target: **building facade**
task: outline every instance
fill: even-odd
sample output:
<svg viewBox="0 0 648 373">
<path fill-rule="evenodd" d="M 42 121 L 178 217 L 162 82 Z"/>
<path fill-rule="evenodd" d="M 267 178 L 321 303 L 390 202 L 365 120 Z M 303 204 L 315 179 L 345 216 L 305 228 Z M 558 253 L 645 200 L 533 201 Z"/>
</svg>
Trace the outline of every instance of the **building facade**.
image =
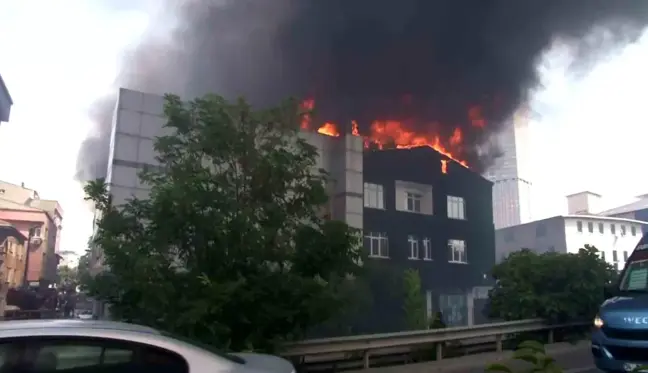
<svg viewBox="0 0 648 373">
<path fill-rule="evenodd" d="M 447 326 L 472 325 L 483 321 L 482 310 L 491 281 L 488 274 L 495 262 L 491 182 L 466 168 L 445 158 L 431 148 L 418 148 L 365 152 L 364 160 L 364 244 L 369 254 L 370 265 L 374 262 L 389 270 L 391 277 L 378 274 L 374 289 L 374 304 L 371 317 L 366 316 L 365 332 L 382 332 L 406 330 L 402 296 L 398 296 L 400 285 L 396 286 L 396 295 L 386 290 L 385 278 L 395 278 L 398 285 L 406 269 L 417 269 L 426 300 L 427 316 L 432 319 L 434 313 L 441 311 Z M 442 160 L 446 162 L 446 174 L 442 170 Z"/>
<path fill-rule="evenodd" d="M 369 255 L 368 267 L 381 269 L 371 277 L 373 307 L 359 320 L 348 320 L 358 331 L 369 332 L 403 330 L 402 298 L 385 289 L 385 278 L 395 279 L 400 290 L 404 270 L 409 268 L 418 269 L 424 287 L 428 317 L 440 309 L 449 325 L 470 325 L 481 321 L 481 313 L 490 283 L 487 275 L 495 260 L 491 182 L 464 167 L 445 158 L 430 148 L 364 152 L 363 139 L 349 134 L 333 137 L 311 132 L 302 132 L 301 136 L 318 149 L 317 167 L 327 170 L 332 181 L 327 187 L 330 198 L 325 214 L 364 231 L 364 243 Z M 159 166 L 153 148 L 154 138 L 170 133 L 170 129 L 164 128 L 163 97 L 120 88 L 114 117 L 106 182 L 116 205 L 123 204 L 130 198 L 147 198 L 149 190 L 137 177 L 142 168 Z M 92 248 L 91 271 L 96 273 L 102 270 L 103 255 L 100 248 Z M 99 306 L 94 312 L 100 314 L 106 310 Z"/>
<path fill-rule="evenodd" d="M 607 262 L 621 269 L 641 237 L 642 228 L 648 223 L 638 220 L 592 215 L 564 215 L 536 221 L 516 226 L 496 230 L 496 253 L 498 262 L 503 260 L 511 253 L 526 247 L 539 253 L 551 252 L 566 253 L 577 253 L 579 249 L 587 245 L 595 246 Z"/>
<path fill-rule="evenodd" d="M 24 236 L 30 238 L 25 245 L 29 250 L 26 256 L 27 264 L 27 275 L 26 280 L 31 286 L 40 285 L 48 286 L 56 282 L 56 270 L 59 259 L 58 255 L 63 216 L 63 210 L 57 201 L 41 199 L 36 191 L 20 185 L 4 182 L 0 182 L 0 220 L 10 223 Z"/>
<path fill-rule="evenodd" d="M 24 246 L 26 239 L 14 226 L 7 222 L 0 221 L 0 314 L 4 315 L 7 301 L 7 294 L 10 289 L 20 287 L 22 283 L 25 266 L 26 251 Z"/>
<path fill-rule="evenodd" d="M 525 111 L 519 111 L 513 118 L 494 139 L 501 151 L 501 156 L 497 158 L 492 166 L 484 173 L 484 177 L 493 182 L 493 211 L 495 228 L 498 229 L 525 223 L 532 220 L 531 201 L 532 183 L 529 135 L 529 119 Z"/>
<path fill-rule="evenodd" d="M 5 84 L 1 75 L 0 77 L 0 122 L 8 122 L 10 117 L 11 108 L 13 103 L 11 96 L 8 89 Z"/>
</svg>

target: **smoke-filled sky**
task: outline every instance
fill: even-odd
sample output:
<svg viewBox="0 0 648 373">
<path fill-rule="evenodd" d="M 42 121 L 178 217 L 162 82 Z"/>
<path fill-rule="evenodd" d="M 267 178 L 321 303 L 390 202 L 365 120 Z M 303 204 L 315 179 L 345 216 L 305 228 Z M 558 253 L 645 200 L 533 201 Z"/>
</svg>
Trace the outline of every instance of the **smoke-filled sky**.
<svg viewBox="0 0 648 373">
<path fill-rule="evenodd" d="M 616 0 L 428 1 L 396 0 L 390 8 L 382 1 L 248 0 L 199 2 L 151 0 L 67 0 L 39 2 L 39 12 L 33 12 L 33 2 L 4 0 L 0 20 L 0 34 L 13 36 L 1 39 L 0 71 L 15 101 L 11 122 L 0 125 L 0 147 L 7 156 L 0 158 L 0 179 L 36 188 L 44 198 L 59 199 L 65 211 L 62 249 L 83 252 L 93 224 L 76 178 L 86 179 L 105 173 L 109 116 L 100 113 L 102 99 L 111 114 L 110 94 L 117 85 L 159 93 L 171 91 L 190 96 L 212 90 L 230 96 L 245 94 L 259 104 L 268 104 L 287 95 L 315 95 L 325 115 L 341 120 L 349 117 L 374 119 L 380 115 L 417 117 L 420 130 L 428 119 L 465 127 L 467 105 L 483 104 L 493 132 L 530 91 L 529 101 L 536 114 L 533 143 L 533 187 L 552 191 L 534 200 L 535 218 L 564 212 L 564 195 L 587 188 L 607 196 L 609 208 L 634 195 L 647 192 L 648 178 L 638 174 L 634 159 L 644 156 L 645 88 L 648 84 L 648 33 L 640 43 L 630 43 L 647 18 L 648 2 Z M 402 97 L 411 94 L 413 106 L 404 107 Z M 82 142 L 88 133 L 103 139 Z M 477 132 L 471 132 L 473 142 L 479 140 Z M 355 9 L 345 9 L 351 3 Z"/>
<path fill-rule="evenodd" d="M 287 96 L 315 97 L 321 119 L 333 120 L 343 124 L 355 119 L 366 128 L 375 119 L 408 120 L 410 128 L 422 133 L 433 131 L 448 139 L 457 126 L 463 129 L 465 145 L 463 156 L 475 167 L 487 165 L 491 157 L 475 154 L 476 147 L 501 126 L 516 108 L 527 101 L 528 93 L 538 85 L 537 64 L 542 51 L 561 38 L 579 50 L 573 69 L 584 69 L 603 51 L 616 44 L 634 40 L 648 20 L 648 2 L 633 0 L 398 0 L 309 0 L 201 0 L 180 2 L 166 1 L 166 19 L 152 25 L 158 28 L 122 61 L 119 86 L 157 93 L 170 91 L 189 96 L 215 92 L 230 97 L 243 95 L 258 105 L 270 105 Z M 79 178 L 93 178 L 105 172 L 107 146 L 113 102 L 103 97 L 94 108 L 93 118 L 99 127 L 99 138 L 86 142 L 79 157 Z M 488 123 L 486 132 L 472 128 L 467 113 L 475 105 L 481 106 Z M 170 25 L 170 29 L 161 29 L 159 25 Z M 604 27 L 607 33 L 595 31 Z"/>
</svg>

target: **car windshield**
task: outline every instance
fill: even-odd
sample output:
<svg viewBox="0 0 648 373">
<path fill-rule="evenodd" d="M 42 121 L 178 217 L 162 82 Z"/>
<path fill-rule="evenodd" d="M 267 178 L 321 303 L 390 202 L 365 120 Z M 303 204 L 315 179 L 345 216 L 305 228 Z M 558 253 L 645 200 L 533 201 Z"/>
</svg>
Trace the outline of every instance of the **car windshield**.
<svg viewBox="0 0 648 373">
<path fill-rule="evenodd" d="M 626 270 L 620 283 L 619 288 L 622 292 L 648 292 L 648 259 L 639 259 L 641 260 L 632 261 L 627 264 Z"/>
<path fill-rule="evenodd" d="M 166 332 L 162 332 L 162 335 L 178 340 L 197 347 L 207 351 L 218 356 L 228 360 L 237 364 L 245 364 L 245 360 L 242 358 L 225 352 L 208 345 L 191 339 Z"/>
</svg>

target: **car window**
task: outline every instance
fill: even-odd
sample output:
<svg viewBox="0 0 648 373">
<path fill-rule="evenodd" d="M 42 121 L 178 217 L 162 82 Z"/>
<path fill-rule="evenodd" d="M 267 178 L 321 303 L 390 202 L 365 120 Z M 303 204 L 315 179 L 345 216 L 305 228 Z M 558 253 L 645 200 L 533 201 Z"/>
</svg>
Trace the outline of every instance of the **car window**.
<svg viewBox="0 0 648 373">
<path fill-rule="evenodd" d="M 0 342 L 0 373 L 19 371 L 26 373 L 55 372 L 94 373 L 99 367 L 102 373 L 124 373 L 124 369 L 148 370 L 149 369 L 158 370 L 163 366 L 166 373 L 188 373 L 189 369 L 185 360 L 178 354 L 157 347 L 112 340 L 90 339 L 51 339 L 41 340 L 37 338 L 26 338 L 4 343 Z"/>
</svg>

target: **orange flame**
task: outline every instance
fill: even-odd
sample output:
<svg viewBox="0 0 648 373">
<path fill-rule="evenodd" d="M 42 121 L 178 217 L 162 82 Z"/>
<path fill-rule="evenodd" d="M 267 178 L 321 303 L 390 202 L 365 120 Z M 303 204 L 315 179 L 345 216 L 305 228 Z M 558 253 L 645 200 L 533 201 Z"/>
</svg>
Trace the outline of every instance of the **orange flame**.
<svg viewBox="0 0 648 373">
<path fill-rule="evenodd" d="M 465 167 L 468 167 L 467 162 L 458 158 L 450 149 L 459 150 L 463 141 L 463 134 L 460 128 L 455 128 L 451 137 L 445 140 L 435 134 L 417 133 L 406 129 L 402 122 L 391 120 L 376 120 L 372 123 L 368 134 L 360 135 L 358 122 L 354 120 L 351 123 L 351 134 L 355 136 L 362 136 L 364 140 L 364 146 L 369 147 L 373 145 L 381 149 L 391 144 L 397 148 L 408 148 L 428 146 Z M 311 129 L 312 117 L 310 113 L 315 107 L 315 102 L 312 98 L 302 101 L 301 109 L 306 113 L 302 113 L 301 129 Z M 485 128 L 486 122 L 482 116 L 481 107 L 473 106 L 468 111 L 468 118 L 472 126 L 478 128 Z M 317 129 L 317 133 L 335 137 L 340 136 L 340 131 L 335 123 L 326 122 Z M 447 160 L 441 160 L 442 173 L 447 173 Z"/>
</svg>

